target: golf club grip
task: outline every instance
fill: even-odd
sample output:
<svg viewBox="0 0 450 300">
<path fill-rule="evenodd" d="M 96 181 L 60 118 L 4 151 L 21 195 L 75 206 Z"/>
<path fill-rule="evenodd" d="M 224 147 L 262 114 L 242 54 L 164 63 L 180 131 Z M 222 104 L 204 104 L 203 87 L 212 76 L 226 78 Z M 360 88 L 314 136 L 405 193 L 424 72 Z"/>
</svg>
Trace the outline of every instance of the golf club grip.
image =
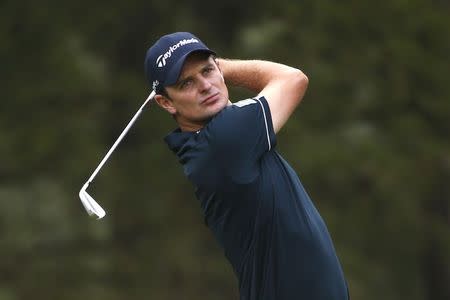
<svg viewBox="0 0 450 300">
<path fill-rule="evenodd" d="M 141 113 L 145 105 L 155 96 L 156 92 L 152 91 L 151 93 L 133 117 L 128 124 L 114 143 L 100 163 L 94 171 L 88 180 L 89 183 L 91 183 L 97 174 L 103 166 L 110 156 L 125 136 L 129 130 L 135 122 Z"/>
</svg>

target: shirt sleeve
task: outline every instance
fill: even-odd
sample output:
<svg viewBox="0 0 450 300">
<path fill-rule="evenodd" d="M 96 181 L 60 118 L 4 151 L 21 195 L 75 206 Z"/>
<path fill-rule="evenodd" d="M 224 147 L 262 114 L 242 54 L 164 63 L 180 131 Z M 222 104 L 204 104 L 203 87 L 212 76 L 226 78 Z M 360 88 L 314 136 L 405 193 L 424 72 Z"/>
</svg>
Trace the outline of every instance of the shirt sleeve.
<svg viewBox="0 0 450 300">
<path fill-rule="evenodd" d="M 271 115 L 267 100 L 263 97 L 258 97 L 237 102 L 225 109 L 220 113 L 210 122 L 209 131 L 211 149 L 222 168 L 226 174 L 239 183 L 251 182 L 259 173 L 259 163 L 264 154 L 274 149 L 276 142 L 276 136 L 273 127 Z"/>
</svg>

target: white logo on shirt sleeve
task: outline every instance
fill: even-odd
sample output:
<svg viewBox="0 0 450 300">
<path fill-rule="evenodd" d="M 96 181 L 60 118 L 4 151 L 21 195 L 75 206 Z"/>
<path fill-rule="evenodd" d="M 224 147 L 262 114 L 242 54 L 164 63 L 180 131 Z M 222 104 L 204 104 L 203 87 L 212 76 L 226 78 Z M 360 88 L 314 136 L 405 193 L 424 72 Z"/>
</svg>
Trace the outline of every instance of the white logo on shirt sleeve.
<svg viewBox="0 0 450 300">
<path fill-rule="evenodd" d="M 234 105 L 238 107 L 243 107 L 248 105 L 258 103 L 253 99 L 244 99 L 246 100 L 242 100 L 233 104 Z"/>
</svg>

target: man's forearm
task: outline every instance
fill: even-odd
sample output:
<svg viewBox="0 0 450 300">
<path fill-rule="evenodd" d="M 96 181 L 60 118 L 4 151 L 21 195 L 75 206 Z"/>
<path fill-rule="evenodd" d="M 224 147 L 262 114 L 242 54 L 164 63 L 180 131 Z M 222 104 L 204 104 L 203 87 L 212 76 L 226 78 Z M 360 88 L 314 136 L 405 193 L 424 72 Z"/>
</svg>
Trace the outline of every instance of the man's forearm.
<svg viewBox="0 0 450 300">
<path fill-rule="evenodd" d="M 256 93 L 258 93 L 268 85 L 272 81 L 282 77 L 286 74 L 293 71 L 299 71 L 288 66 L 272 62 L 259 60 L 232 60 L 219 58 L 218 60 L 219 67 L 222 71 L 226 82 L 232 85 L 242 87 L 250 90 Z"/>
</svg>

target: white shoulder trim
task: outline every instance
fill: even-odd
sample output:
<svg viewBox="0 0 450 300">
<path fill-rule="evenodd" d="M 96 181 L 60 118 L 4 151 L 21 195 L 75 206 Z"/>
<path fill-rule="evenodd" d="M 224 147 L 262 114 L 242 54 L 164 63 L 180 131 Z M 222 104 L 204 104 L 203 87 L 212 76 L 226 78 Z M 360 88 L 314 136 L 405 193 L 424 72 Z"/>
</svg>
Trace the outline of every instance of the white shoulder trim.
<svg viewBox="0 0 450 300">
<path fill-rule="evenodd" d="M 255 98 L 260 104 L 262 109 L 266 130 L 267 139 L 268 143 L 268 151 L 272 150 L 271 149 L 271 143 L 270 138 L 269 129 L 267 121 L 267 118 L 264 106 L 260 99 L 259 98 Z"/>
<path fill-rule="evenodd" d="M 258 103 L 253 99 L 247 99 L 239 101 L 235 103 L 232 104 L 238 107 L 243 107 L 248 105 Z"/>
</svg>

